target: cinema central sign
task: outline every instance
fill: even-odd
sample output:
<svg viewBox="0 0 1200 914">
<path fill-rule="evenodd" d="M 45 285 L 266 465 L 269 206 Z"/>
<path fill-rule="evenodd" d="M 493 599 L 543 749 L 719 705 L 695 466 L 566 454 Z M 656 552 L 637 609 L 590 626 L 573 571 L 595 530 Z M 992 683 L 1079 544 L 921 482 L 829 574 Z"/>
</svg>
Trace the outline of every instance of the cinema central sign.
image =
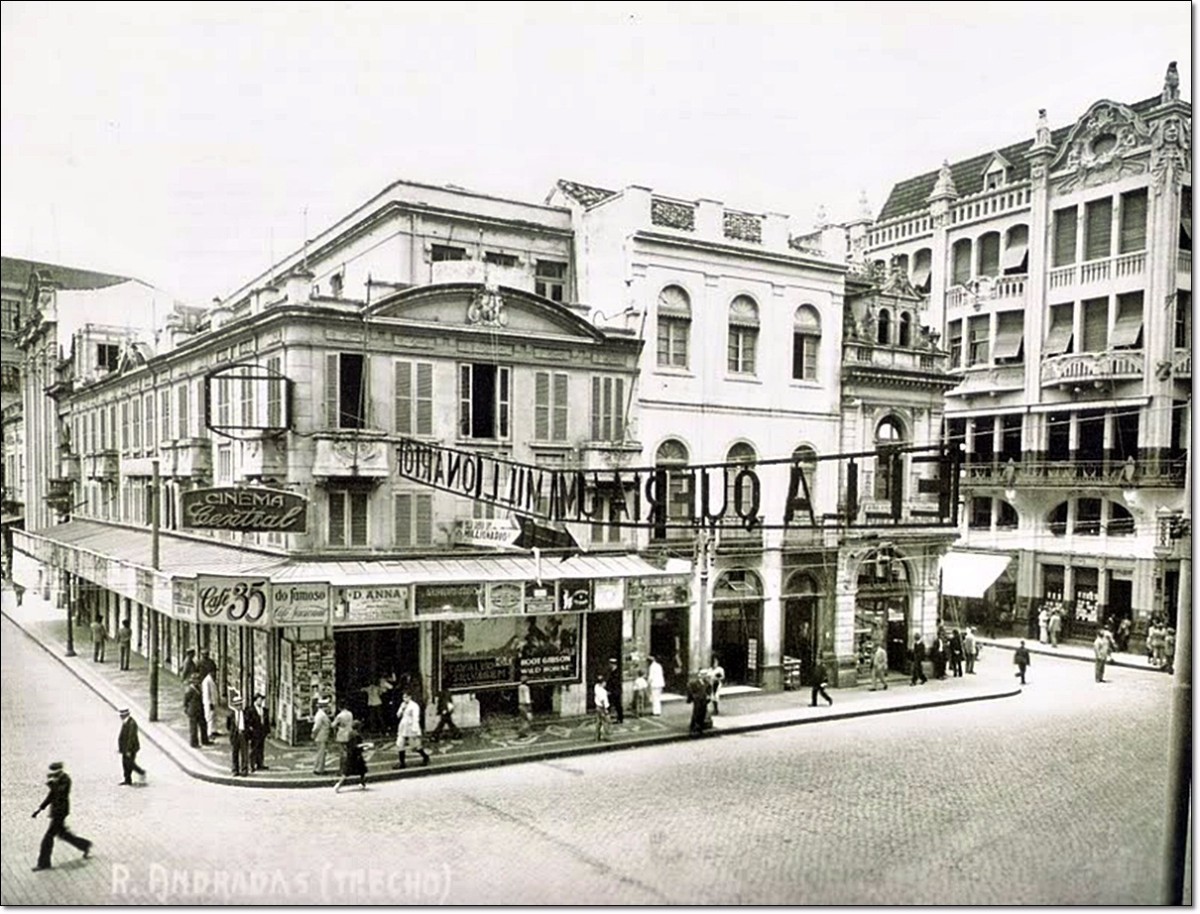
<svg viewBox="0 0 1200 914">
<path fill-rule="evenodd" d="M 748 529 L 781 529 L 819 526 L 811 490 L 810 466 L 789 458 L 737 463 L 596 470 L 577 470 L 540 467 L 403 438 L 397 448 L 397 471 L 402 478 L 514 512 L 554 523 L 589 523 L 602 515 L 606 524 L 657 529 L 672 528 L 707 528 L 739 526 Z M 936 482 L 939 494 L 938 510 L 904 521 L 904 526 L 949 526 L 955 524 L 957 473 L 950 470 L 951 457 L 939 451 L 935 456 L 911 456 L 912 463 L 931 462 L 942 464 Z M 851 525 L 857 515 L 857 457 L 876 458 L 875 454 L 847 455 L 845 490 L 839 493 Z M 777 504 L 765 504 L 764 493 L 787 493 Z M 897 499 L 893 507 L 892 525 L 900 525 L 902 506 Z M 904 462 L 895 459 L 892 463 L 898 473 Z"/>
</svg>

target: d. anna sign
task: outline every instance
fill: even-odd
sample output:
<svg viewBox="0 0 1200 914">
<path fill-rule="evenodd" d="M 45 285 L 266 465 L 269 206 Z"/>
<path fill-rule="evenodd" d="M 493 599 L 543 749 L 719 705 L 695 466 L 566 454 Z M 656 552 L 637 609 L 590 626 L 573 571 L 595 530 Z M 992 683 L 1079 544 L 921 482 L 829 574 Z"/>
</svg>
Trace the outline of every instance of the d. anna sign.
<svg viewBox="0 0 1200 914">
<path fill-rule="evenodd" d="M 248 532 L 304 533 L 306 529 L 307 511 L 307 499 L 293 492 L 261 487 L 216 487 L 182 492 L 182 525 L 186 528 L 221 529 Z"/>
</svg>

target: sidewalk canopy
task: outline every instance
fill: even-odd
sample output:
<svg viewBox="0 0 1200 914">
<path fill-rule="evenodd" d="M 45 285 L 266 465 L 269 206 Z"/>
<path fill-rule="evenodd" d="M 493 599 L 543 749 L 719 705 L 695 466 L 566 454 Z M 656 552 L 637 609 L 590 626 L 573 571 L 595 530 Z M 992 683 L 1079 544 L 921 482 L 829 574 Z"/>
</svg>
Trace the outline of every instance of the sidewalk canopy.
<svg viewBox="0 0 1200 914">
<path fill-rule="evenodd" d="M 987 590 L 1005 570 L 1012 559 L 1012 555 L 1000 555 L 989 553 L 975 553 L 951 550 L 941 558 L 942 595 L 975 598 L 982 598 Z"/>
</svg>

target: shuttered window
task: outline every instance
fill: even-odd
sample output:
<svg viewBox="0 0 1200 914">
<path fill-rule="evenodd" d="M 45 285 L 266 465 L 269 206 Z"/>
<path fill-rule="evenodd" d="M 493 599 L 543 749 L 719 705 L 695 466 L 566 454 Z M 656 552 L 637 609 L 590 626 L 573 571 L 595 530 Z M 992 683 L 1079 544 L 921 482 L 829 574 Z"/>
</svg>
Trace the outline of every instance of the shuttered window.
<svg viewBox="0 0 1200 914">
<path fill-rule="evenodd" d="M 998 362 L 1004 360 L 1019 360 L 1022 351 L 1024 327 L 1024 310 L 1014 310 L 997 313 L 997 329 L 992 352 L 993 359 Z"/>
<path fill-rule="evenodd" d="M 541 441 L 567 441 L 567 418 L 568 377 L 565 373 L 535 372 L 535 422 L 534 439 Z"/>
<path fill-rule="evenodd" d="M 1146 246 L 1147 230 L 1147 209 L 1148 201 L 1146 188 L 1122 194 L 1121 199 L 1119 253 L 1126 253 L 1144 250 Z"/>
<path fill-rule="evenodd" d="M 595 441 L 621 441 L 624 436 L 624 379 L 609 377 L 593 377 L 592 382 L 591 438 Z"/>
<path fill-rule="evenodd" d="M 394 496 L 394 545 L 398 547 L 427 546 L 432 544 L 432 495 L 425 493 L 399 493 Z"/>
<path fill-rule="evenodd" d="M 283 428 L 283 401 L 284 380 L 280 377 L 281 371 L 281 357 L 275 356 L 267 359 L 267 373 L 271 376 L 267 383 L 267 426 L 273 429 Z"/>
<path fill-rule="evenodd" d="M 1097 298 L 1083 302 L 1083 319 L 1081 352 L 1102 352 L 1108 348 L 1108 298 Z"/>
<path fill-rule="evenodd" d="M 975 365 L 987 363 L 989 359 L 989 327 L 990 317 L 986 315 L 969 318 L 968 327 L 969 340 L 968 365 Z"/>
<path fill-rule="evenodd" d="M 369 399 L 367 361 L 364 355 L 356 353 L 327 353 L 326 359 L 325 395 L 327 428 L 366 428 Z"/>
<path fill-rule="evenodd" d="M 1057 267 L 1075 263 L 1076 259 L 1077 237 L 1077 211 L 1076 207 L 1066 208 L 1054 211 L 1054 225 L 1053 266 Z"/>
<path fill-rule="evenodd" d="M 952 272 L 952 285 L 963 285 L 971 280 L 971 262 L 972 250 L 971 240 L 963 239 L 956 242 L 953 247 Z"/>
<path fill-rule="evenodd" d="M 329 493 L 329 522 L 328 541 L 330 546 L 368 546 L 368 495 L 365 491 L 335 490 Z"/>
<path fill-rule="evenodd" d="M 1112 255 L 1112 213 L 1113 205 L 1111 197 L 1087 202 L 1085 216 L 1085 260 L 1103 259 Z"/>
<path fill-rule="evenodd" d="M 172 439 L 171 405 L 171 391 L 167 389 L 160 392 L 160 405 L 161 441 L 164 443 Z"/>
<path fill-rule="evenodd" d="M 1050 324 L 1043 350 L 1043 355 L 1057 355 L 1066 353 L 1070 351 L 1073 338 L 1073 327 L 1074 305 L 1070 304 L 1053 305 L 1050 310 Z"/>
<path fill-rule="evenodd" d="M 1110 344 L 1113 348 L 1141 348 L 1143 321 L 1143 291 L 1134 292 L 1118 295 L 1118 311 L 1111 335 Z"/>
<path fill-rule="evenodd" d="M 992 232 L 980 237 L 978 241 L 978 251 L 979 265 L 978 276 L 998 277 L 1000 269 L 1000 234 Z"/>
<path fill-rule="evenodd" d="M 423 362 L 414 363 L 406 360 L 401 360 L 394 363 L 394 399 L 395 431 L 400 434 L 432 435 L 432 364 Z"/>
</svg>

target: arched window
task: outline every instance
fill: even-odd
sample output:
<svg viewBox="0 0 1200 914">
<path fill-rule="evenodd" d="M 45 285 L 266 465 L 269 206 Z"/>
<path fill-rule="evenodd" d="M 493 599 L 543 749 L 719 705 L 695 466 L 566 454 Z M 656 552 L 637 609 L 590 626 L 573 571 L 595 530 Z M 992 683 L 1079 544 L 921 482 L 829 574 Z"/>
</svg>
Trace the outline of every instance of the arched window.
<svg viewBox="0 0 1200 914">
<path fill-rule="evenodd" d="M 916 252 L 913 262 L 911 281 L 912 285 L 920 292 L 926 293 L 930 292 L 931 279 L 932 251 L 928 248 L 922 248 Z"/>
<path fill-rule="evenodd" d="M 689 459 L 687 445 L 676 439 L 668 439 L 659 446 L 655 454 L 656 486 L 659 492 L 666 492 L 666 510 L 658 513 L 654 533 L 655 538 L 665 538 L 671 525 L 687 524 L 691 520 L 692 506 L 688 498 L 689 486 L 686 470 Z"/>
<path fill-rule="evenodd" d="M 802 445 L 794 450 L 792 457 L 802 474 L 803 482 L 797 489 L 797 497 L 804 503 L 794 506 L 798 513 L 797 523 L 813 520 L 807 513 L 810 508 L 815 516 L 819 504 L 818 497 L 818 472 L 819 464 L 817 452 L 810 446 Z M 805 487 L 807 487 L 807 499 L 805 499 Z"/>
<path fill-rule="evenodd" d="M 793 380 L 816 380 L 821 336 L 820 315 L 814 307 L 806 304 L 797 308 L 794 318 L 793 359 Z"/>
<path fill-rule="evenodd" d="M 970 239 L 960 239 L 954 243 L 952 251 L 952 285 L 962 285 L 968 283 L 972 277 L 972 243 Z"/>
<path fill-rule="evenodd" d="M 1114 502 L 1109 502 L 1110 516 L 1107 526 L 1107 532 L 1109 536 L 1119 536 L 1132 535 L 1135 531 L 1135 523 L 1132 514 L 1123 506 Z"/>
<path fill-rule="evenodd" d="M 753 299 L 745 295 L 739 295 L 732 301 L 729 311 L 728 355 L 728 369 L 731 373 L 751 375 L 756 374 L 756 352 L 759 329 L 759 314 L 757 305 Z"/>
<path fill-rule="evenodd" d="M 911 339 L 912 335 L 912 315 L 908 312 L 902 312 L 899 317 L 898 328 L 898 339 L 897 344 L 903 347 L 907 347 L 912 345 Z"/>
<path fill-rule="evenodd" d="M 670 285 L 663 289 L 659 296 L 657 318 L 657 363 L 659 367 L 680 368 L 686 369 L 688 365 L 688 354 L 691 318 L 690 298 L 685 290 L 677 285 Z"/>
<path fill-rule="evenodd" d="M 1019 523 L 1017 510 L 1009 502 L 999 499 L 997 519 L 997 529 L 1016 529 Z"/>
<path fill-rule="evenodd" d="M 738 442 L 731 446 L 726 456 L 726 463 L 752 465 L 757 462 L 757 455 L 753 446 L 744 442 Z M 736 495 L 736 468 L 731 468 L 729 472 L 725 474 L 727 482 L 726 493 L 725 492 L 727 511 L 725 517 L 731 523 L 735 518 L 734 508 Z"/>
<path fill-rule="evenodd" d="M 876 456 L 875 463 L 876 467 L 874 488 L 875 498 L 888 501 L 894 497 L 901 497 L 903 457 L 897 450 L 904 444 L 904 428 L 895 416 L 887 416 L 881 420 L 876 428 L 875 442 Z"/>
<path fill-rule="evenodd" d="M 877 333 L 877 343 L 880 345 L 889 345 L 891 341 L 891 313 L 887 308 L 881 308 L 878 316 Z"/>
<path fill-rule="evenodd" d="M 977 257 L 978 261 L 977 276 L 995 277 L 999 275 L 1000 269 L 1000 236 L 998 232 L 987 232 L 978 239 Z"/>
</svg>

